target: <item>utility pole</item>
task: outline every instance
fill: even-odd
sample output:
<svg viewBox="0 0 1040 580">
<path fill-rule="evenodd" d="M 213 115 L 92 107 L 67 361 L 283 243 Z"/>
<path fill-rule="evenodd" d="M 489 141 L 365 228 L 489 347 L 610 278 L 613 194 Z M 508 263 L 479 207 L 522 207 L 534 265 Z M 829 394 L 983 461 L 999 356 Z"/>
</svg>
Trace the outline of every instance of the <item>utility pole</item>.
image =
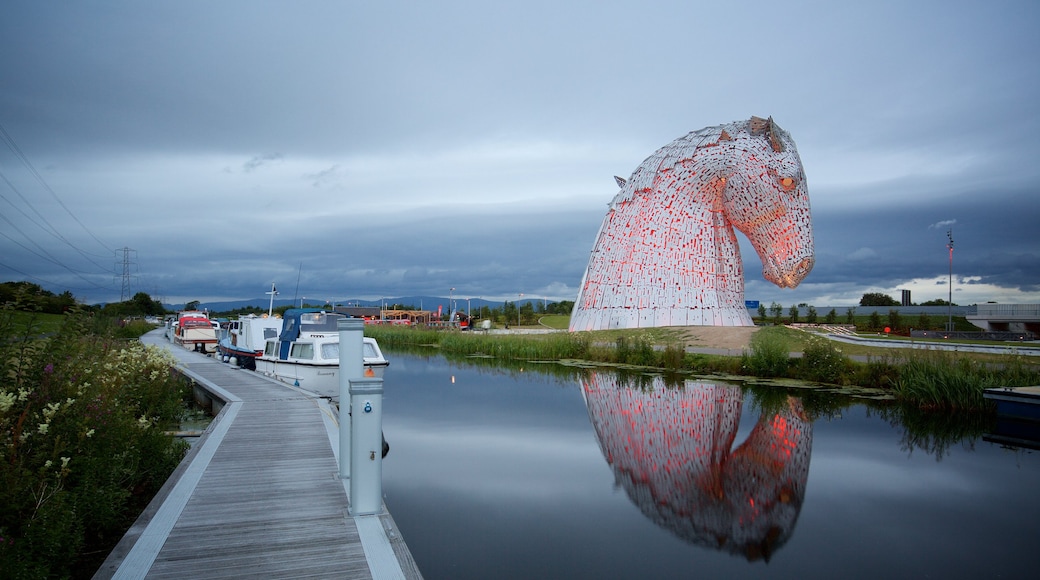
<svg viewBox="0 0 1040 580">
<path fill-rule="evenodd" d="M 949 289 L 948 312 L 948 320 L 947 331 L 952 332 L 954 327 L 952 321 L 952 262 L 954 243 L 952 236 L 952 228 L 947 232 L 948 238 L 948 242 L 947 247 L 949 251 Z"/>
</svg>

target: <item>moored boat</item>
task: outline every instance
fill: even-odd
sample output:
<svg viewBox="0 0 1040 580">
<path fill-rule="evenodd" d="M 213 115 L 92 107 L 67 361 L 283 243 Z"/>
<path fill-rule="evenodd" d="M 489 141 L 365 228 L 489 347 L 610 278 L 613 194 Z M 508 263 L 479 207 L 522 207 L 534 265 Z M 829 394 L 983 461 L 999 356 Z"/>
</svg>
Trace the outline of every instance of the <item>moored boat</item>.
<svg viewBox="0 0 1040 580">
<path fill-rule="evenodd" d="M 238 366 L 252 370 L 256 369 L 255 362 L 256 358 L 263 354 L 265 344 L 268 339 L 277 338 L 282 328 L 282 319 L 265 315 L 259 316 L 251 314 L 229 321 L 217 344 L 218 352 L 224 362 L 232 362 Z"/>
<path fill-rule="evenodd" d="M 290 309 L 284 313 L 282 330 L 278 337 L 266 341 L 264 352 L 255 361 L 257 371 L 291 384 L 333 399 L 339 399 L 339 341 L 338 320 L 346 317 L 342 314 L 316 309 Z M 375 338 L 363 337 L 363 359 L 365 376 L 381 377 L 389 363 L 382 353 Z"/>
<path fill-rule="evenodd" d="M 187 349 L 207 353 L 216 353 L 217 337 L 213 322 L 205 312 L 197 311 L 183 311 L 178 314 L 177 324 L 173 328 L 173 342 Z"/>
</svg>

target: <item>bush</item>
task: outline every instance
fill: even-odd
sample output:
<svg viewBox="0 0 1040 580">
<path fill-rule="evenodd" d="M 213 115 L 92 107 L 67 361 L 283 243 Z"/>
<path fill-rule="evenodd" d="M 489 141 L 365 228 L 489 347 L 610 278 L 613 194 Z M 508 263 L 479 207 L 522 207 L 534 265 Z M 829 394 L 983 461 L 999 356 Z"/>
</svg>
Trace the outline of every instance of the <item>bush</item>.
<svg viewBox="0 0 1040 580">
<path fill-rule="evenodd" d="M 815 335 L 810 335 L 807 340 L 800 363 L 804 378 L 815 381 L 839 384 L 844 384 L 847 380 L 845 373 L 848 366 L 848 360 L 841 352 L 834 341 Z"/>
<path fill-rule="evenodd" d="M 787 340 L 782 332 L 772 332 L 781 329 L 765 328 L 753 334 L 749 345 L 750 353 L 745 352 L 742 357 L 742 367 L 755 376 L 768 377 L 785 376 L 790 360 L 790 352 Z"/>
<path fill-rule="evenodd" d="M 185 383 L 171 375 L 172 357 L 164 350 L 84 332 L 89 321 L 71 314 L 62 329 L 54 336 L 43 336 L 0 322 L 0 336 L 17 338 L 0 343 L 0 372 L 7 380 L 0 385 L 0 532 L 0 569 L 12 577 L 66 577 L 85 570 L 81 557 L 83 553 L 106 554 L 115 545 L 143 507 L 174 470 L 187 450 L 187 444 L 163 433 L 166 427 L 180 418 L 190 392 Z"/>
</svg>

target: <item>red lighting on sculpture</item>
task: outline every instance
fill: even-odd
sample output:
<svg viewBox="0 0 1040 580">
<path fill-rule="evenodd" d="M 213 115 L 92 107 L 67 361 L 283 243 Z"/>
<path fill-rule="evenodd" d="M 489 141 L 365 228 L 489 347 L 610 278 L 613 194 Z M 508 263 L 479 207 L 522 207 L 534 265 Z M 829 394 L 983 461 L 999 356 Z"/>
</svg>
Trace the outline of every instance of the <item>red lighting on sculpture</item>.
<svg viewBox="0 0 1040 580">
<path fill-rule="evenodd" d="M 744 305 L 743 269 L 735 230 L 741 231 L 754 246 L 762 262 L 764 278 L 781 287 L 796 287 L 813 268 L 814 250 L 810 208 L 804 173 L 793 139 L 770 119 L 755 118 L 695 131 L 668 144 L 646 159 L 627 180 L 615 178 L 621 188 L 611 203 L 595 241 L 572 315 L 570 331 L 688 325 L 747 326 L 754 324 Z"/>
</svg>

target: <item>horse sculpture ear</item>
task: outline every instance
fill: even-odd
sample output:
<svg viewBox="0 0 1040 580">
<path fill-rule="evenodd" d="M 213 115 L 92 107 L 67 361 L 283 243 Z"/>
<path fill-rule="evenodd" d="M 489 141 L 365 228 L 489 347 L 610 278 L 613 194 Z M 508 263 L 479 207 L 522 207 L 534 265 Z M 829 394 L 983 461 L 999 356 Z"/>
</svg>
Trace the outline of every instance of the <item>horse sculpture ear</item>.
<svg viewBox="0 0 1040 580">
<path fill-rule="evenodd" d="M 749 121 L 749 127 L 751 134 L 755 136 L 764 135 L 768 140 L 773 151 L 779 153 L 784 151 L 783 143 L 780 139 L 780 129 L 776 125 L 771 116 L 767 119 L 763 119 L 753 115 Z"/>
<path fill-rule="evenodd" d="M 615 175 L 614 178 L 617 184 L 620 188 L 622 188 L 626 185 L 627 181 L 627 180 L 621 177 Z"/>
</svg>

